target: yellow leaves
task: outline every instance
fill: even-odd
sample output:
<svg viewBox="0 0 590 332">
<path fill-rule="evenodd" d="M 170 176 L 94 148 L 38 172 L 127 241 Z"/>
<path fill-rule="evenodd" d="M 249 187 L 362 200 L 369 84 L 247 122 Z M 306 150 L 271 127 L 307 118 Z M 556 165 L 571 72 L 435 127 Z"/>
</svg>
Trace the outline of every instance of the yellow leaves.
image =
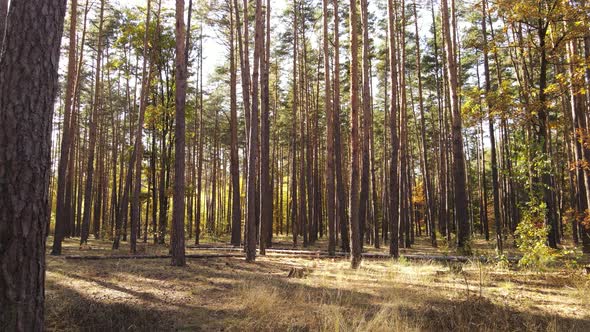
<svg viewBox="0 0 590 332">
<path fill-rule="evenodd" d="M 587 162 L 589 161 L 583 160 L 577 160 L 579 161 L 574 161 L 570 163 L 570 171 L 574 171 L 579 168 L 581 168 L 585 170 L 586 171 L 590 170 L 590 163 Z"/>
<path fill-rule="evenodd" d="M 537 29 L 549 22 L 549 34 L 556 32 L 563 22 L 570 22 L 570 30 L 577 30 L 580 32 L 588 28 L 587 9 L 579 5 L 572 5 L 572 2 L 565 0 L 498 0 L 494 7 L 497 11 L 499 15 L 505 19 L 507 23 L 523 23 Z"/>
<path fill-rule="evenodd" d="M 525 20 L 530 19 L 537 15 L 538 11 L 538 1 L 524 0 L 526 1 L 508 0 L 501 0 L 497 2 L 498 12 L 503 16 L 510 22 L 522 21 Z"/>
<path fill-rule="evenodd" d="M 110 69 L 116 70 L 120 68 L 125 65 L 125 62 L 120 58 L 113 58 L 108 62 L 107 66 L 108 65 Z"/>
<path fill-rule="evenodd" d="M 545 90 L 546 95 L 547 94 L 560 94 L 561 88 L 560 84 L 556 83 L 549 83 Z"/>
<path fill-rule="evenodd" d="M 518 1 L 514 7 L 513 6 L 513 11 L 515 14 L 522 15 L 530 15 L 531 13 L 536 11 L 536 9 L 532 2 L 522 1 Z"/>
<path fill-rule="evenodd" d="M 420 206 L 424 206 L 425 204 L 424 187 L 424 182 L 421 180 L 419 180 L 414 187 L 413 190 L 412 200 L 415 205 Z"/>
<path fill-rule="evenodd" d="M 482 92 L 478 87 L 474 87 L 471 89 L 465 89 L 462 93 L 464 96 L 464 101 L 461 112 L 465 121 L 469 122 L 471 119 L 478 120 L 482 115 L 482 109 L 481 105 L 482 97 L 481 99 Z"/>
<path fill-rule="evenodd" d="M 165 110 L 165 109 L 166 108 L 161 105 L 156 106 L 152 105 L 148 105 L 146 108 L 145 119 L 146 126 L 150 127 L 151 126 L 156 125 L 159 129 L 162 125 L 162 121 L 161 120 Z"/>
<path fill-rule="evenodd" d="M 566 78 L 566 77 L 563 73 L 559 73 L 555 75 L 556 80 L 561 81 L 565 80 Z"/>
<path fill-rule="evenodd" d="M 584 214 L 584 216 L 583 220 L 580 221 L 580 225 L 582 225 L 586 230 L 590 230 L 590 210 L 586 210 Z"/>
<path fill-rule="evenodd" d="M 590 147 L 590 135 L 586 129 L 584 128 L 576 128 L 575 131 L 576 139 L 585 149 L 589 149 Z M 590 168 L 584 168 L 586 169 L 590 169 Z"/>
</svg>

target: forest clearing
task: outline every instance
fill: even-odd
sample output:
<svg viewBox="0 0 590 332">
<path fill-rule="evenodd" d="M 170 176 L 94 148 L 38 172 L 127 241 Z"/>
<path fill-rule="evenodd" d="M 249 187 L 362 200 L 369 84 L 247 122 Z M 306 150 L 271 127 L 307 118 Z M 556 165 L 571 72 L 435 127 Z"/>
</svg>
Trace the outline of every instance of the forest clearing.
<svg viewBox="0 0 590 332">
<path fill-rule="evenodd" d="M 68 260 L 69 255 L 98 255 L 104 257 L 114 254 L 127 254 L 126 248 L 117 253 L 110 251 L 110 243 L 90 240 L 86 250 L 80 250 L 76 241 L 66 241 L 63 246 L 66 258 L 52 257 L 48 259 L 46 313 L 47 331 L 108 330 L 154 331 L 159 330 L 202 331 L 433 331 L 587 331 L 590 327 L 590 282 L 581 269 L 552 268 L 541 272 L 523 270 L 478 262 L 458 263 L 380 259 L 365 259 L 358 270 L 352 272 L 345 258 L 319 258 L 269 253 L 252 264 L 245 264 L 241 248 L 238 257 L 187 259 L 186 269 L 170 268 L 166 259 L 106 260 Z M 433 254 L 427 243 L 422 243 L 407 251 L 421 255 Z M 140 255 L 166 254 L 166 248 L 149 245 Z M 208 244 L 199 250 L 188 250 L 187 254 L 218 254 L 220 250 L 208 250 Z M 292 270 L 302 270 L 301 275 L 292 276 Z"/>
<path fill-rule="evenodd" d="M 0 0 L 0 331 L 590 331 L 590 2 L 583 0 Z"/>
</svg>

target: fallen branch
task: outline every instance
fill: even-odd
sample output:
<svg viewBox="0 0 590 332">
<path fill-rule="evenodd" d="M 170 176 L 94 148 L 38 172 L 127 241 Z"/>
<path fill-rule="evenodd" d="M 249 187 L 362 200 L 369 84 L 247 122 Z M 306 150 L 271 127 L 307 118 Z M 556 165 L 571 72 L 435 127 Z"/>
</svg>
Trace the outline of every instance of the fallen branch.
<svg viewBox="0 0 590 332">
<path fill-rule="evenodd" d="M 99 260 L 122 259 L 167 259 L 171 258 L 171 255 L 68 255 L 63 258 L 70 260 Z M 226 253 L 228 254 L 186 254 L 185 257 L 189 258 L 199 259 L 214 258 L 243 257 L 245 255 L 239 254 Z"/>
<path fill-rule="evenodd" d="M 411 260 L 427 260 L 432 261 L 455 262 L 460 262 L 464 263 L 472 261 L 478 261 L 484 263 L 489 263 L 494 262 L 498 259 L 492 257 L 482 256 L 457 256 L 435 255 L 424 255 L 410 254 L 402 255 L 402 257 Z M 509 262 L 513 263 L 517 263 L 521 257 L 511 256 L 506 258 Z"/>
<path fill-rule="evenodd" d="M 443 255 L 431 255 L 409 254 L 405 254 L 400 257 L 410 260 L 434 261 L 441 262 L 458 262 L 465 263 L 471 261 L 479 261 L 483 263 L 488 263 L 496 261 L 496 259 L 492 257 L 482 256 L 465 256 Z M 328 251 L 318 250 L 304 250 L 285 248 L 279 249 L 266 249 L 266 252 L 272 254 L 278 254 L 282 256 L 308 256 L 322 258 L 345 258 L 349 257 L 349 254 L 345 252 L 337 252 L 332 256 L 328 255 Z M 206 246 L 189 246 L 188 249 L 197 250 L 226 251 L 242 251 L 242 248 L 232 247 Z M 378 253 L 363 253 L 362 256 L 367 259 L 392 259 L 390 255 Z M 513 264 L 520 260 L 520 257 L 515 256 L 511 256 L 506 259 Z"/>
</svg>

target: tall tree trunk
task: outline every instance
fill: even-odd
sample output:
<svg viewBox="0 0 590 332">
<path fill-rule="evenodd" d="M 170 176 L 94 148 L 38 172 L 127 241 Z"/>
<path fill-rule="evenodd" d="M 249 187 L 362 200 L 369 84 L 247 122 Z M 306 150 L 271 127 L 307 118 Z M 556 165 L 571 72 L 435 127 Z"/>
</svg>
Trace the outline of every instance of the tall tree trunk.
<svg viewBox="0 0 590 332">
<path fill-rule="evenodd" d="M 186 157 L 187 161 L 187 167 L 188 169 L 186 189 L 186 211 L 188 219 L 186 232 L 188 233 L 188 240 L 191 240 L 193 235 L 194 202 L 194 188 L 196 183 L 195 170 L 196 156 L 195 158 L 196 146 L 196 142 L 193 135 L 190 135 L 187 143 L 187 150 L 188 156 Z M 190 33 L 190 28 L 188 23 L 187 26 L 187 52 L 185 52 L 185 59 L 189 62 L 188 50 L 190 43 L 188 36 Z M 192 127 L 191 129 L 189 123 L 189 130 L 196 134 L 197 130 L 196 125 L 196 106 L 193 119 Z M 189 2 L 189 13 L 192 9 L 192 3 Z M 188 74 L 188 65 L 187 63 L 187 76 Z M 186 86 L 189 87 L 188 81 Z"/>
<path fill-rule="evenodd" d="M 85 128 L 83 138 L 79 143 L 80 147 L 79 148 L 77 160 L 78 166 L 77 165 L 78 174 L 77 178 L 76 211 L 75 215 L 76 219 L 75 226 L 71 230 L 72 235 L 79 236 L 80 234 L 82 215 L 81 210 L 82 212 L 83 184 L 82 186 L 84 175 L 82 170 L 83 160 L 82 142 L 87 141 L 88 130 Z M 80 127 L 80 125 L 77 126 Z"/>
<path fill-rule="evenodd" d="M 0 271 L 0 330 L 13 331 L 44 331 L 45 240 L 50 217 L 49 198 L 51 133 L 54 103 L 58 88 L 59 53 L 66 7 L 66 0 L 46 1 L 12 1 L 10 13 L 7 18 L 8 32 L 6 36 L 5 53 L 0 58 L 0 143 L 0 172 L 3 176 L 0 187 Z"/>
<path fill-rule="evenodd" d="M 273 208 L 272 185 L 270 177 L 270 126 L 269 115 L 270 111 L 269 106 L 269 76 L 270 54 L 270 27 L 266 28 L 267 36 L 264 36 L 265 31 L 264 22 L 261 17 L 261 34 L 260 38 L 261 42 L 261 54 L 260 59 L 261 75 L 260 79 L 261 83 L 261 108 L 260 131 L 261 142 L 260 147 L 260 244 L 260 253 L 265 255 L 265 249 L 270 246 L 269 230 L 272 235 Z M 269 17 L 270 13 L 270 0 L 267 0 L 266 13 L 265 17 Z"/>
<path fill-rule="evenodd" d="M 79 160 L 80 150 L 79 136 L 80 132 L 79 117 L 79 95 L 81 70 L 83 63 L 83 58 L 87 27 L 87 17 L 89 10 L 89 1 L 87 0 L 85 6 L 83 26 L 79 55 L 77 61 L 76 74 L 73 97 L 71 127 L 72 134 L 74 139 L 70 148 L 69 166 L 67 171 L 65 205 L 67 209 L 65 219 L 64 231 L 68 231 L 61 234 L 67 235 L 75 233 L 75 211 L 79 211 L 76 207 L 74 200 L 74 179 L 77 187 L 79 184 L 79 177 L 74 178 L 73 171 L 80 172 L 80 168 L 75 166 L 74 160 Z"/>
<path fill-rule="evenodd" d="M 203 159 L 204 134 L 203 129 L 203 89 L 202 85 L 203 79 L 203 28 L 201 23 L 199 46 L 199 63 L 198 67 L 199 77 L 199 86 L 198 90 L 199 96 L 198 100 L 199 116 L 199 158 L 197 168 L 197 187 L 196 208 L 195 215 L 196 213 L 195 224 L 195 245 L 199 245 L 200 232 L 201 210 L 202 179 Z"/>
<path fill-rule="evenodd" d="M 488 117 L 491 152 L 492 183 L 492 187 L 494 202 L 494 218 L 496 233 L 496 240 L 498 250 L 501 254 L 503 250 L 502 229 L 500 211 L 500 197 L 499 190 L 498 167 L 496 146 L 494 122 L 494 118 L 492 114 L 493 105 L 492 103 L 493 99 L 488 97 L 486 100 L 488 104 Z M 482 33 L 484 45 L 483 57 L 484 63 L 485 91 L 488 96 L 491 92 L 491 82 L 490 75 L 487 36 L 487 26 L 486 22 L 487 14 L 486 6 L 487 2 L 486 0 L 482 0 Z"/>
<path fill-rule="evenodd" d="M 240 66 L 242 89 L 242 95 L 246 126 L 246 138 L 249 139 L 250 113 L 250 78 L 249 49 L 249 23 L 247 12 L 248 14 L 248 1 L 244 0 L 243 3 L 244 17 L 243 24 L 240 23 L 240 8 L 237 0 L 234 0 L 234 9 L 236 20 L 238 43 L 238 52 L 240 56 Z M 248 167 L 248 158 L 244 162 L 244 167 L 246 174 Z M 247 225 L 246 223 L 244 235 L 247 236 Z M 248 143 L 246 149 L 249 149 Z M 247 179 L 247 174 L 244 175 Z M 243 32 L 243 39 L 242 36 L 242 30 Z"/>
<path fill-rule="evenodd" d="M 489 242 L 489 224 L 487 206 L 488 208 L 487 189 L 487 174 L 485 166 L 486 165 L 485 152 L 484 136 L 484 132 L 483 125 L 484 119 L 482 116 L 480 123 L 480 141 L 478 144 L 480 150 L 481 158 L 481 163 L 479 163 L 481 168 L 480 187 L 480 220 L 484 237 Z"/>
<path fill-rule="evenodd" d="M 326 115 L 326 129 L 327 133 L 326 142 L 326 186 L 327 194 L 326 199 L 328 223 L 328 252 L 331 256 L 335 254 L 336 245 L 335 234 L 335 215 L 336 211 L 335 207 L 336 203 L 335 190 L 334 167 L 334 129 L 335 125 L 334 120 L 334 110 L 332 107 L 332 87 L 330 78 L 329 44 L 330 42 L 328 32 L 328 0 L 323 0 L 323 45 L 325 93 L 324 98 L 324 108 Z"/>
<path fill-rule="evenodd" d="M 547 87 L 548 63 L 546 45 L 547 32 L 549 24 L 541 20 L 538 27 L 538 32 L 539 44 L 538 44 L 540 55 L 539 63 L 540 67 L 539 72 L 539 91 L 538 98 L 539 102 L 538 119 L 537 137 L 538 141 L 541 145 L 541 153 L 547 158 L 549 158 L 549 148 L 548 123 L 549 119 L 548 110 L 546 106 L 547 99 L 547 95 L 545 91 Z M 543 193 L 543 200 L 546 204 L 547 210 L 545 214 L 545 224 L 548 229 L 548 243 L 551 248 L 557 248 L 557 222 L 554 215 L 555 209 L 555 205 L 552 198 L 552 193 L 551 174 L 545 171 L 537 181 Z"/>
<path fill-rule="evenodd" d="M 5 46 L 4 48 L 5 35 L 7 26 L 8 4 L 8 0 L 0 0 L 0 57 L 1 59 Z"/>
<path fill-rule="evenodd" d="M 207 212 L 207 220 L 206 224 L 207 228 L 207 232 L 211 235 L 216 234 L 215 221 L 216 217 L 219 213 L 217 203 L 218 199 L 217 198 L 218 192 L 217 188 L 218 176 L 219 167 L 218 166 L 219 161 L 218 150 L 218 138 L 219 114 L 217 107 L 215 110 L 214 125 L 214 130 L 212 146 L 211 147 L 212 151 L 212 155 L 211 159 L 213 164 L 211 168 L 211 192 L 209 208 Z"/>
<path fill-rule="evenodd" d="M 64 108 L 63 131 L 58 168 L 55 233 L 52 251 L 52 255 L 61 255 L 61 250 L 62 242 L 64 235 L 67 211 L 70 207 L 65 205 L 65 197 L 67 171 L 69 163 L 70 149 L 72 136 L 71 129 L 72 126 L 71 119 L 72 110 L 74 106 L 74 87 L 76 76 L 76 37 L 77 15 L 77 0 L 71 0 L 70 17 L 69 45 L 68 56 L 68 68 Z M 4 0 L 0 0 L 0 41 L 2 40 L 4 34 L 3 28 L 5 24 L 4 18 L 7 12 L 2 10 L 7 8 L 7 3 L 3 5 Z M 0 55 L 2 52 L 2 43 L 0 42 Z"/>
<path fill-rule="evenodd" d="M 346 196 L 343 169 L 343 149 L 341 140 L 340 101 L 340 43 L 339 30 L 340 24 L 338 4 L 338 0 L 333 0 L 334 14 L 334 106 L 333 104 L 334 120 L 335 170 L 336 182 L 336 224 L 340 226 L 341 246 L 342 251 L 346 252 L 350 252 L 350 246 L 346 206 Z"/>
<path fill-rule="evenodd" d="M 415 20 L 416 56 L 416 67 L 418 83 L 418 92 L 421 129 L 421 136 L 423 145 L 422 154 L 422 160 L 424 167 L 424 190 L 426 202 L 426 216 L 430 231 L 430 238 L 432 246 L 437 246 L 434 217 L 433 214 L 434 207 L 432 195 L 432 184 L 430 174 L 429 161 L 428 163 L 426 136 L 426 125 L 424 109 L 422 76 L 421 69 L 421 53 L 419 32 L 418 25 L 418 15 L 416 5 L 416 0 L 414 0 L 413 5 Z"/>
<path fill-rule="evenodd" d="M 143 128 L 149 93 L 152 73 L 151 59 L 150 59 L 152 51 L 149 48 L 148 39 L 149 29 L 146 29 L 144 36 L 142 76 L 140 99 L 139 114 L 135 138 L 135 143 L 133 153 L 129 165 L 129 171 L 127 177 L 130 178 L 129 173 L 134 174 L 133 187 L 133 196 L 131 204 L 131 224 L 130 249 L 132 253 L 136 253 L 136 245 L 138 234 L 140 214 L 140 201 L 142 172 L 143 150 Z M 146 26 L 149 26 L 150 22 L 151 1 L 147 0 Z M 159 35 L 159 23 L 156 29 L 156 35 Z M 135 167 L 134 172 L 130 171 Z"/>
<path fill-rule="evenodd" d="M 240 30 L 239 23 L 235 24 L 234 19 L 235 16 L 232 11 L 235 6 L 236 1 L 230 3 L 230 90 L 230 136 L 231 140 L 230 147 L 230 154 L 231 164 L 230 168 L 232 187 L 232 227 L 231 244 L 235 246 L 240 246 L 241 242 L 241 223 L 240 188 L 239 166 L 238 145 L 238 131 L 237 108 L 237 94 L 236 90 L 237 80 L 235 52 L 234 30 Z"/>
<path fill-rule="evenodd" d="M 173 220 L 171 241 L 172 265 L 177 266 L 185 266 L 184 224 L 185 210 L 185 111 L 186 97 L 187 71 L 185 47 L 185 38 L 184 9 L 184 0 L 176 0 L 176 27 L 175 31 L 176 41 L 176 46 L 175 75 L 176 85 L 175 106 L 176 110 L 175 115 L 176 119 L 175 128 L 175 168 L 173 214 Z"/>
<path fill-rule="evenodd" d="M 399 84 L 400 124 L 400 183 L 400 241 L 405 249 L 410 247 L 410 220 L 411 216 L 410 205 L 409 175 L 410 177 L 409 160 L 411 147 L 408 141 L 407 96 L 405 67 L 406 61 L 405 34 L 406 28 L 405 1 L 402 0 L 397 15 L 401 25 L 398 34 L 398 43 L 401 54 L 398 66 L 398 71 L 399 75 L 398 80 Z"/>
<path fill-rule="evenodd" d="M 389 186 L 388 161 L 389 157 L 388 140 L 388 132 L 389 120 L 388 115 L 389 111 L 388 94 L 389 86 L 388 88 L 389 77 L 388 73 L 389 67 L 389 32 L 386 28 L 385 35 L 385 50 L 383 74 L 383 108 L 384 112 L 383 125 L 383 138 L 382 136 L 383 151 L 381 176 L 382 190 L 382 204 L 383 208 L 382 221 L 382 239 L 385 244 L 388 239 L 389 224 L 388 223 L 389 219 L 388 216 L 390 212 L 389 203 Z"/>
<path fill-rule="evenodd" d="M 368 9 L 367 0 L 360 0 L 361 9 L 362 31 L 362 123 L 362 132 L 361 155 L 362 160 L 361 165 L 361 178 L 359 204 L 359 216 L 360 246 L 363 247 L 366 227 L 371 221 L 367 222 L 368 217 L 369 201 L 370 151 L 370 141 L 371 111 L 370 107 L 371 103 L 370 84 L 370 45 L 369 32 Z"/>
<path fill-rule="evenodd" d="M 97 122 L 102 112 L 102 98 L 101 93 L 102 89 L 101 78 L 101 68 L 103 40 L 103 30 L 104 16 L 105 0 L 101 0 L 100 6 L 98 28 L 97 52 L 95 72 L 95 85 L 93 107 L 92 113 L 90 117 L 90 127 L 88 153 L 86 179 L 84 198 L 84 206 L 80 244 L 87 243 L 89 232 L 91 208 L 92 204 L 92 193 L 93 181 L 95 149 L 97 137 Z"/>
<path fill-rule="evenodd" d="M 158 244 L 164 244 L 166 238 L 168 218 L 167 219 L 168 209 L 167 184 L 166 179 L 166 168 L 168 163 L 167 144 L 168 120 L 167 113 L 164 116 L 164 129 L 162 134 L 161 143 L 160 177 L 159 198 L 160 211 L 159 212 L 158 240 Z"/>
<path fill-rule="evenodd" d="M 299 187 L 298 191 L 299 195 L 298 214 L 298 218 L 299 230 L 303 237 L 303 246 L 308 247 L 308 232 L 307 223 L 308 219 L 307 210 L 307 204 L 309 200 L 306 196 L 306 166 L 309 160 L 306 160 L 306 148 L 307 136 L 304 129 L 306 124 L 307 104 L 307 99 L 306 72 L 307 66 L 306 55 L 305 22 L 305 17 L 302 11 L 302 2 L 300 1 L 295 11 L 299 13 L 301 32 L 301 52 L 299 66 L 299 91 L 297 94 L 300 103 L 299 112 L 300 116 L 299 127 L 299 140 L 300 160 L 298 164 L 299 168 Z"/>
<path fill-rule="evenodd" d="M 252 102 L 252 107 L 250 117 L 248 160 L 247 193 L 247 212 L 246 225 L 247 229 L 246 238 L 246 262 L 254 262 L 256 255 L 256 195 L 257 175 L 258 143 L 259 135 L 258 131 L 259 121 L 258 117 L 259 107 L 258 99 L 259 85 L 259 70 L 261 59 L 263 31 L 262 30 L 262 7 L 261 0 L 256 0 L 255 29 L 255 48 L 254 48 L 251 98 Z"/>
<path fill-rule="evenodd" d="M 356 269 L 360 266 L 361 258 L 360 232 L 359 195 L 359 162 L 360 156 L 359 143 L 360 139 L 359 134 L 359 110 L 358 93 L 359 89 L 358 74 L 358 34 L 357 30 L 358 26 L 358 17 L 356 0 L 350 0 L 350 7 L 349 19 L 350 27 L 350 41 L 351 63 L 350 77 L 351 83 L 351 90 L 350 94 L 351 102 L 350 116 L 351 126 L 350 142 L 351 146 L 350 193 L 350 201 L 349 205 L 350 219 L 351 268 Z"/>
<path fill-rule="evenodd" d="M 291 193 L 290 197 L 291 203 L 291 210 L 290 217 L 292 229 L 293 245 L 296 246 L 299 233 L 298 216 L 297 180 L 297 113 L 298 106 L 297 79 L 297 61 L 298 39 L 298 27 L 297 0 L 293 0 L 293 14 L 294 18 L 293 29 L 293 76 L 292 89 L 293 93 L 292 102 L 292 117 L 291 140 L 291 151 L 292 155 L 291 168 L 292 170 L 290 179 L 291 181 Z"/>
<path fill-rule="evenodd" d="M 454 193 L 455 213 L 457 221 L 457 245 L 460 250 L 470 250 L 467 248 L 470 235 L 469 230 L 466 179 L 465 163 L 463 143 L 461 111 L 459 105 L 459 97 L 458 73 L 457 69 L 455 45 L 452 38 L 452 31 L 455 31 L 455 25 L 450 23 L 455 21 L 449 17 L 449 8 L 447 0 L 441 0 L 441 6 L 443 25 L 443 34 L 445 41 L 445 52 L 448 76 L 449 78 L 448 86 L 450 95 L 450 109 L 452 117 L 452 126 L 451 130 L 452 138 L 453 166 Z"/>
<path fill-rule="evenodd" d="M 389 225 L 390 237 L 389 254 L 395 258 L 399 257 L 399 178 L 398 174 L 399 156 L 399 150 L 398 127 L 397 123 L 398 115 L 398 103 L 397 88 L 398 84 L 397 61 L 396 29 L 394 0 L 388 0 L 388 19 L 389 49 L 390 78 L 391 82 L 390 109 L 389 113 L 390 119 L 391 150 L 391 162 L 389 176 L 389 190 L 390 200 Z"/>
<path fill-rule="evenodd" d="M 117 217 L 117 223 L 120 223 L 126 213 L 134 173 L 136 178 L 133 181 L 133 195 L 131 207 L 131 218 L 130 251 L 135 255 L 137 240 L 140 214 L 139 211 L 141 187 L 141 170 L 143 150 L 143 145 L 142 141 L 143 133 L 143 126 L 148 99 L 151 74 L 151 67 L 149 58 L 150 54 L 148 45 L 149 28 L 144 32 L 143 51 L 143 63 L 139 112 L 137 127 L 135 133 L 135 139 L 133 151 L 130 157 L 124 188 L 119 211 Z M 151 1 L 148 0 L 147 4 L 146 25 L 149 26 L 151 15 Z M 118 249 L 120 236 L 118 231 L 121 227 L 117 227 L 113 245 L 113 249 Z"/>
<path fill-rule="evenodd" d="M 265 57 L 266 61 L 264 75 L 265 82 L 263 85 L 263 92 L 264 96 L 263 101 L 267 110 L 268 117 L 270 117 L 270 87 L 271 53 L 270 49 L 271 43 L 271 1 L 267 0 L 266 5 L 266 30 Z M 274 212 L 273 194 L 274 168 L 272 173 L 269 177 L 269 186 L 266 190 L 266 196 L 268 200 L 266 204 L 267 214 L 266 221 L 268 225 L 266 228 L 266 247 L 268 248 L 272 247 Z M 265 138 L 267 146 L 267 149 L 270 149 L 270 119 L 268 119 L 265 125 L 268 138 Z M 272 168 L 273 161 L 269 161 L 269 167 Z M 277 108 L 275 104 L 275 112 L 276 114 Z M 262 218 L 260 219 L 264 221 L 266 219 Z M 273 160 L 276 158 L 274 155 Z"/>
<path fill-rule="evenodd" d="M 313 193 L 313 210 L 312 241 L 315 243 L 318 238 L 323 238 L 324 234 L 324 227 L 323 222 L 324 218 L 323 201 L 322 193 L 323 195 L 322 180 L 320 174 L 320 165 L 322 162 L 320 155 L 320 151 L 322 150 L 322 144 L 319 137 L 320 130 L 319 127 L 320 100 L 321 67 L 322 63 L 321 59 L 318 57 L 317 61 L 316 78 L 315 86 L 316 90 L 313 95 L 315 99 L 313 107 L 313 122 L 310 126 L 313 138 L 311 144 L 313 152 L 313 158 L 314 162 L 312 167 L 313 187 L 314 192 Z M 321 48 L 321 41 L 318 40 L 318 48 Z"/>
<path fill-rule="evenodd" d="M 156 158 L 156 129 L 155 122 L 152 126 L 151 148 L 150 163 L 150 176 L 152 184 L 152 221 L 153 243 L 156 244 L 158 243 L 157 218 L 158 205 L 157 194 L 157 187 Z"/>
<path fill-rule="evenodd" d="M 370 133 L 370 146 L 371 156 L 370 154 L 371 162 L 371 180 L 372 202 L 372 214 L 371 212 L 373 223 L 372 222 L 373 232 L 373 242 L 376 249 L 380 249 L 379 228 L 379 220 L 383 220 L 385 218 L 380 218 L 379 205 L 378 189 L 377 185 L 376 168 L 374 141 L 374 133 L 372 126 L 371 124 Z M 371 109 L 371 123 L 373 123 L 373 106 L 372 104 Z"/>
<path fill-rule="evenodd" d="M 98 134 L 98 145 L 97 171 L 97 175 L 95 179 L 95 183 L 94 187 L 96 188 L 94 209 L 93 218 L 93 232 L 95 239 L 99 237 L 101 218 L 103 195 L 102 197 L 103 185 L 102 181 L 104 172 L 104 135 L 104 125 L 101 124 Z M 105 61 L 108 63 L 108 56 Z"/>
<path fill-rule="evenodd" d="M 577 49 L 576 40 L 569 41 L 568 59 L 569 68 L 569 73 L 571 81 L 570 88 L 570 101 L 572 125 L 572 134 L 574 138 L 574 145 L 573 149 L 575 161 L 576 189 L 575 194 L 576 212 L 575 219 L 579 219 L 584 220 L 580 217 L 585 215 L 589 205 L 588 189 L 589 181 L 588 171 L 583 168 L 584 161 L 588 160 L 590 156 L 588 149 L 584 145 L 584 135 L 588 129 L 586 118 L 584 111 L 584 95 L 579 94 L 580 84 L 576 82 L 574 78 L 575 72 L 575 57 L 577 53 Z M 574 239 L 576 238 L 579 227 L 582 241 L 582 248 L 584 253 L 590 253 L 590 239 L 587 226 L 582 222 L 576 225 L 578 220 L 574 220 L 573 226 L 574 230 Z"/>
<path fill-rule="evenodd" d="M 444 117 L 442 107 L 442 95 L 440 77 L 439 50 L 438 47 L 437 28 L 436 19 L 434 8 L 434 1 L 431 0 L 431 9 L 433 29 L 433 40 L 436 89 L 436 94 L 438 121 L 439 130 L 438 131 L 438 143 L 439 155 L 437 160 L 439 164 L 438 171 L 438 187 L 437 189 L 439 194 L 438 205 L 438 227 L 441 234 L 443 236 L 447 235 L 448 213 L 448 202 L 446 186 L 446 150 L 444 141 L 445 137 Z"/>
</svg>

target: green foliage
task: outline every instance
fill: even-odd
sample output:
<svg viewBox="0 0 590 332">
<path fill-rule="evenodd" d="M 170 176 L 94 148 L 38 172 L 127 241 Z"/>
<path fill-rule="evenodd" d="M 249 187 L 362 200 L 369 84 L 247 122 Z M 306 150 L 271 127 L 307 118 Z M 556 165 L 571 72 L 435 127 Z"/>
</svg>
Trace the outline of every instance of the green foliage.
<svg viewBox="0 0 590 332">
<path fill-rule="evenodd" d="M 552 249 L 547 246 L 547 239 L 549 231 L 548 226 L 544 222 L 544 217 L 546 213 L 546 204 L 536 199 L 534 199 L 527 203 L 526 207 L 523 211 L 523 217 L 517 228 L 515 233 L 517 246 L 523 254 L 522 258 L 519 262 L 519 267 L 538 269 L 542 269 L 548 266 L 556 260 L 557 256 Z"/>
<path fill-rule="evenodd" d="M 478 87 L 474 87 L 470 89 L 466 89 L 463 91 L 464 101 L 462 107 L 462 112 L 464 123 L 469 126 L 475 126 L 479 124 L 481 120 L 486 115 L 482 112 L 482 108 L 481 106 L 482 102 L 481 97 L 482 91 Z"/>
<path fill-rule="evenodd" d="M 524 212 L 524 218 L 517 227 L 516 235 L 517 237 L 517 245 L 524 255 L 520 261 L 518 266 L 530 268 L 542 269 L 555 263 L 559 260 L 567 269 L 574 269 L 579 267 L 579 262 L 582 258 L 582 254 L 574 249 L 564 247 L 562 250 L 558 251 L 547 246 L 546 242 L 550 227 L 544 224 L 543 219 L 546 207 L 545 203 L 536 203 L 530 202 Z M 571 218 L 567 214 L 564 221 L 566 234 L 571 232 Z"/>
<path fill-rule="evenodd" d="M 440 251 L 444 253 L 444 254 L 448 254 L 450 248 L 449 247 L 449 243 L 447 240 L 446 236 L 443 236 L 437 229 L 436 233 L 437 245 Z"/>
<path fill-rule="evenodd" d="M 565 248 L 561 251 L 560 255 L 566 268 L 569 269 L 577 269 L 579 268 L 584 265 L 580 262 L 583 260 L 583 253 L 572 248 L 572 249 Z"/>
<path fill-rule="evenodd" d="M 470 256 L 473 254 L 472 247 L 472 240 L 470 239 L 464 243 L 463 247 L 457 248 L 457 253 L 461 255 Z"/>
<path fill-rule="evenodd" d="M 502 254 L 497 257 L 496 269 L 497 268 L 501 270 L 505 270 L 509 269 L 510 265 L 510 262 L 505 254 Z"/>
<path fill-rule="evenodd" d="M 397 261 L 397 263 L 403 266 L 408 266 L 410 265 L 410 261 L 404 256 L 400 256 Z"/>
</svg>

